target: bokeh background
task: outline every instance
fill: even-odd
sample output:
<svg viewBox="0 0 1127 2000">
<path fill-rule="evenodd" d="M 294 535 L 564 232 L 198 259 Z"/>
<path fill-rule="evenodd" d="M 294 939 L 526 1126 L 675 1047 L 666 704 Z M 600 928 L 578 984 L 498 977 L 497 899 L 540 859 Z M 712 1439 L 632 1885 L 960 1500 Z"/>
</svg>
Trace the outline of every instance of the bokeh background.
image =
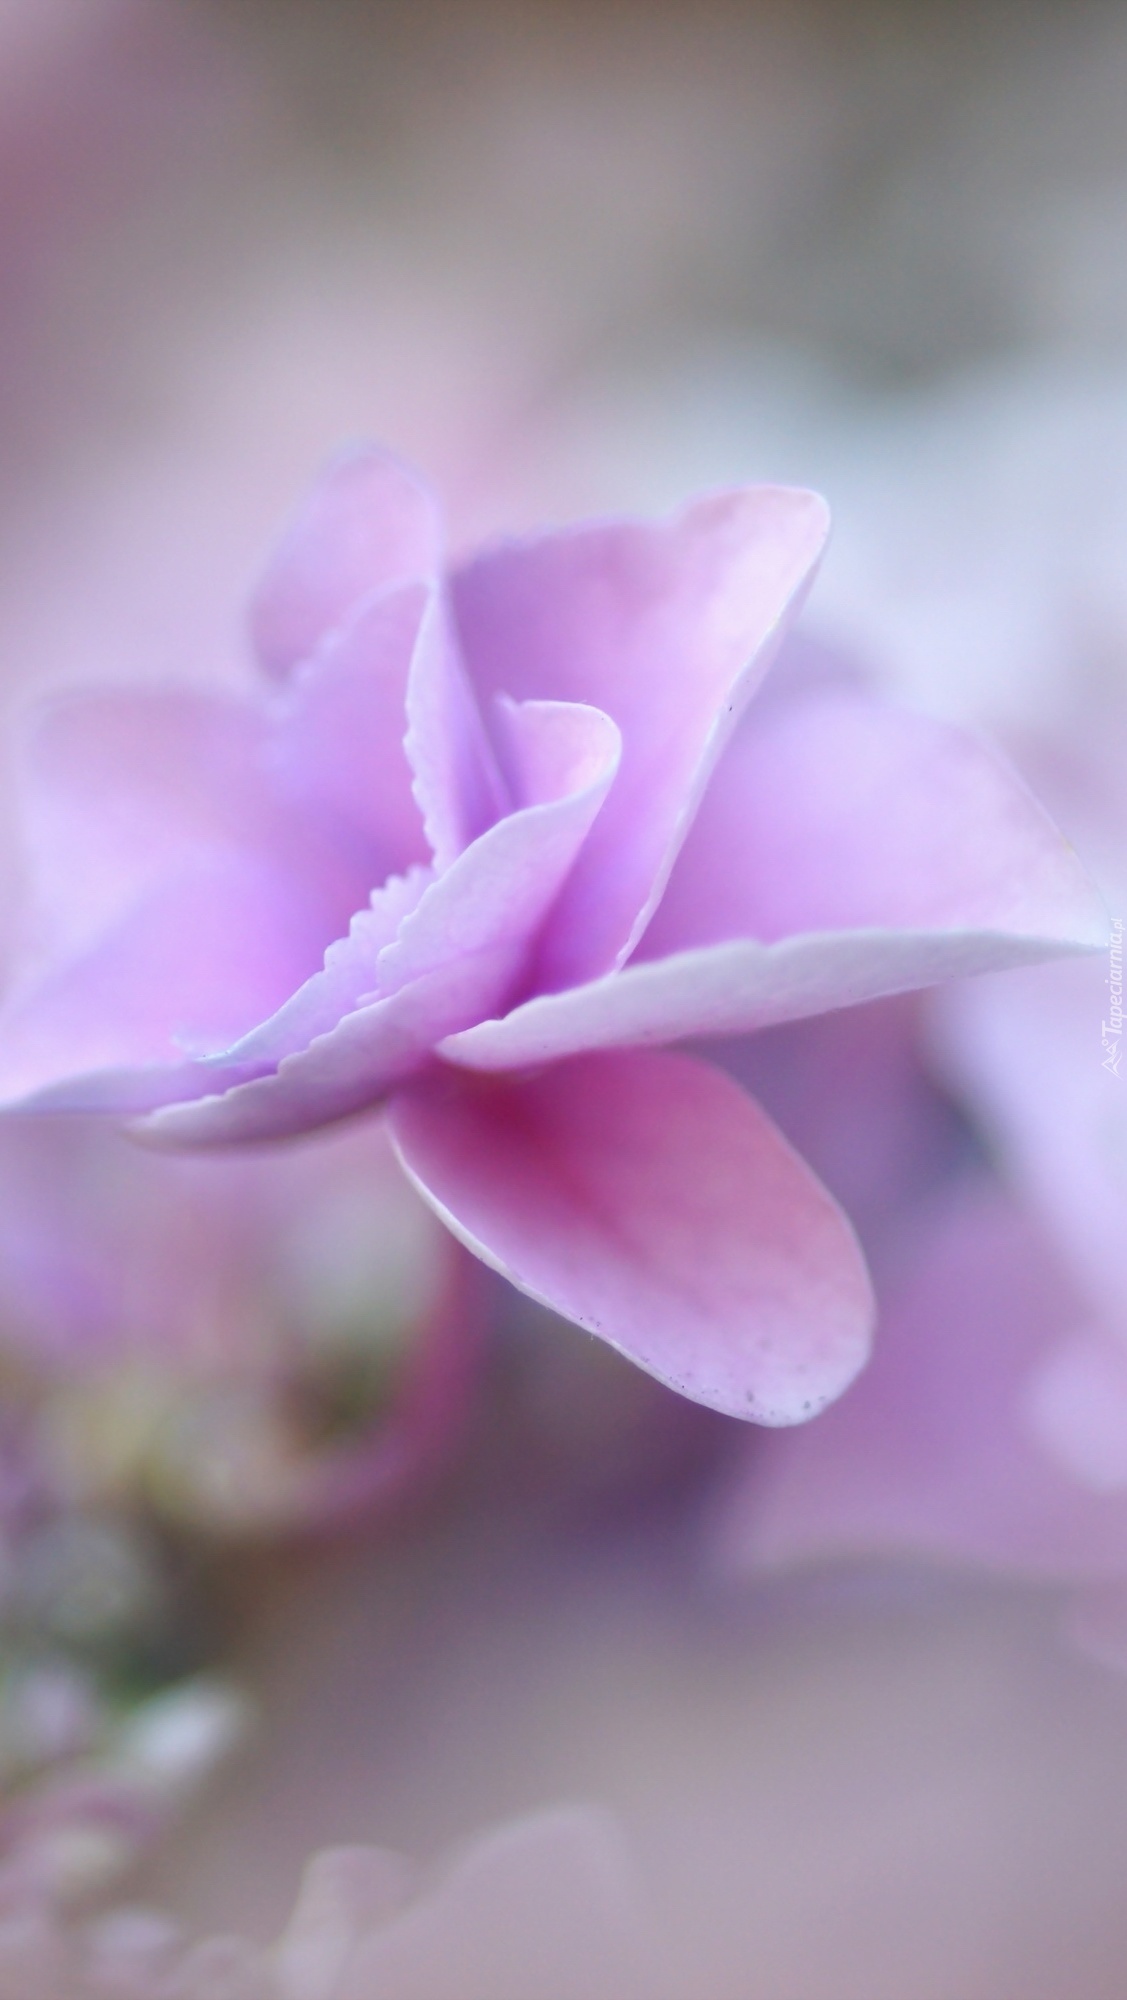
<svg viewBox="0 0 1127 2000">
<path fill-rule="evenodd" d="M 1127 8 L 1110 0 L 768 4 L 383 4 L 383 0 L 9 0 L 0 10 L 0 172 L 10 189 L 0 266 L 0 640 L 7 713 L 47 683 L 172 675 L 220 681 L 243 677 L 245 592 L 280 520 L 332 449 L 374 435 L 419 465 L 448 497 L 455 542 L 571 515 L 665 506 L 697 488 L 743 478 L 798 479 L 826 490 L 839 525 L 811 616 L 899 695 L 994 730 L 1055 729 L 1080 690 L 1122 687 L 1127 637 Z M 467 1434 L 438 1489 L 387 1532 L 356 1527 L 329 1548 L 235 1553 L 225 1646 L 260 1707 L 259 1731 L 138 1883 L 194 1926 L 272 1933 L 307 1852 L 330 1841 L 374 1840 L 430 1856 L 480 1823 L 556 1798 L 599 1798 L 619 1812 L 655 1900 L 677 1909 L 678 1944 L 711 2000 L 1114 2000 L 1127 1980 L 1127 1683 L 1062 1646 L 1056 1597 L 910 1563 L 865 1563 L 752 1585 L 724 1570 L 707 1523 L 741 1439 L 722 1420 L 682 1408 L 568 1331 L 490 1294 L 491 1354 Z"/>
</svg>

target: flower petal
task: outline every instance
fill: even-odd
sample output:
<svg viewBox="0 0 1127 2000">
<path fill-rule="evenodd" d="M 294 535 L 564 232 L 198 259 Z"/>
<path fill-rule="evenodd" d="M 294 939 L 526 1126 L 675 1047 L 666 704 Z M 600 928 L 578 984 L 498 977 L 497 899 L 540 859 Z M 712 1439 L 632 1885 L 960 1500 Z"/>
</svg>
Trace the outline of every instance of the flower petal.
<svg viewBox="0 0 1127 2000">
<path fill-rule="evenodd" d="M 558 894 L 604 804 L 620 764 L 621 736 L 613 722 L 596 707 L 537 702 L 511 706 L 504 714 L 524 802 L 520 810 L 497 822 L 437 879 L 380 959 L 380 990 L 389 994 L 456 955 L 472 957 L 503 944 L 514 953 L 513 973 Z"/>
<path fill-rule="evenodd" d="M 617 767 L 620 737 L 612 722 L 596 710 L 544 703 L 528 705 L 512 720 L 518 762 L 550 792 L 497 822 L 425 890 L 377 961 L 379 999 L 351 1013 L 306 1047 L 294 1047 L 294 1036 L 322 1003 L 323 988 L 317 988 L 209 1066 L 214 1095 L 160 1112 L 143 1128 L 149 1137 L 176 1144 L 208 1144 L 277 1136 L 326 1123 L 380 1099 L 391 1085 L 419 1067 L 438 1039 L 496 1007 L 523 981 L 537 932 L 603 803 Z M 325 967 L 332 981 L 342 968 L 347 982 L 355 971 L 354 954 L 343 968 Z M 264 1063 L 274 1072 L 243 1081 L 248 1069 Z"/>
<path fill-rule="evenodd" d="M 414 793 L 438 871 L 442 872 L 507 809 L 507 801 L 474 692 L 463 665 L 458 640 L 443 596 L 433 593 L 422 624 L 406 692 L 407 731 L 404 746 L 414 777 Z"/>
<path fill-rule="evenodd" d="M 537 997 L 501 1017 L 448 1036 L 437 1048 L 443 1059 L 475 1069 L 495 1071 L 526 1067 L 586 1050 L 648 1045 L 699 1036 L 736 1034 L 958 977 L 1042 960 L 1052 954 L 1089 948 L 1086 940 L 1012 937 L 1000 932 L 867 931 L 807 934 L 769 946 L 742 941 L 687 951 L 654 963 L 637 964 L 569 992 Z"/>
<path fill-rule="evenodd" d="M 319 908 L 303 908 L 298 885 L 249 856 L 205 854 L 155 890 L 86 950 L 12 996 L 2 1014 L 0 1100 L 47 1109 L 135 1112 L 210 1089 L 210 1072 L 192 1058 L 202 1049 L 226 1045 L 285 998 L 319 944 Z"/>
<path fill-rule="evenodd" d="M 441 530 L 437 507 L 419 480 L 388 453 L 367 446 L 340 456 L 301 507 L 281 538 L 253 601 L 250 626 L 258 656 L 268 672 L 282 677 L 310 656 L 328 633 L 347 619 L 363 599 L 396 583 L 434 579 L 441 559 Z"/>
<path fill-rule="evenodd" d="M 575 1060 L 533 1079 L 488 1081 L 435 1072 L 397 1097 L 390 1113 L 392 1139 L 410 1179 L 463 1242 L 521 1289 L 595 1333 L 680 1393 L 729 1413 L 775 1425 L 801 1421 L 839 1394 L 866 1358 L 871 1315 L 869 1282 L 853 1234 L 836 1205 L 755 1104 L 717 1070 L 686 1056 L 649 1053 Z"/>
<path fill-rule="evenodd" d="M 998 1190 L 976 1180 L 947 1198 L 888 1298 L 872 1364 L 852 1392 L 816 1426 L 788 1438 L 766 1438 L 744 1468 L 719 1533 L 730 1565 L 752 1571 L 847 1555 L 895 1551 L 976 1561 L 1041 1578 L 1122 1575 L 1127 1565 L 1127 1494 L 1077 1482 L 1037 1435 L 1032 1399 L 1040 1369 L 1085 1308 L 1037 1226 Z"/>
<path fill-rule="evenodd" d="M 828 688 L 768 704 L 749 716 L 721 760 L 635 962 L 737 937 L 772 942 L 795 933 L 868 928 L 938 931 L 997 931 L 1024 937 L 1102 936 L 1106 923 L 1098 897 L 1075 853 L 1015 772 L 986 745 L 964 731 L 846 690 Z"/>
<path fill-rule="evenodd" d="M 997 970 L 1099 947 L 1106 939 L 1107 915 L 1079 860 L 1020 780 L 987 749 L 957 731 L 834 693 L 775 708 L 763 729 L 748 728 L 730 749 L 671 879 L 668 893 L 636 958 L 620 972 L 563 993 L 536 997 L 500 1020 L 483 1023 L 445 1042 L 439 1052 L 449 1060 L 488 1070 L 529 1065 L 583 1049 L 743 1032 L 962 975 Z M 780 935 L 787 922 L 811 927 Z"/>
<path fill-rule="evenodd" d="M 504 805 L 485 733 L 439 590 L 442 538 L 438 509 L 423 485 L 388 453 L 366 447 L 338 459 L 285 532 L 255 599 L 251 619 L 256 648 L 266 669 L 281 678 L 326 649 L 334 659 L 334 705 L 307 695 L 298 710 L 312 707 L 323 737 L 328 722 L 330 748 L 341 741 L 334 711 L 344 693 L 380 704 L 381 688 L 365 685 L 365 661 L 380 635 L 369 630 L 415 604 L 419 623 L 409 672 L 378 714 L 344 745 L 344 798 L 354 807 L 358 788 L 349 778 L 374 759 L 393 767 L 393 797 L 400 802 L 404 748 L 418 806 L 440 870 L 496 818 Z M 398 869 L 425 857 L 410 847 L 389 864 Z M 369 813 L 381 810 L 382 788 L 370 793 Z M 342 673 L 341 650 L 360 672 Z M 305 755 L 322 763 L 315 740 Z M 413 832 L 417 815 L 408 810 L 404 824 Z M 395 610 L 378 608 L 391 597 Z"/>
<path fill-rule="evenodd" d="M 205 1095 L 215 1090 L 222 1075 L 257 1077 L 273 1072 L 284 1059 L 305 1050 L 312 1042 L 332 1032 L 345 1016 L 371 1005 L 380 986 L 379 963 L 381 952 L 395 940 L 405 920 L 418 905 L 433 880 L 432 870 L 418 868 L 401 877 L 392 877 L 372 895 L 368 906 L 353 916 L 347 935 L 334 941 L 325 952 L 322 968 L 302 983 L 282 1005 L 248 1033 L 214 1056 Z"/>
<path fill-rule="evenodd" d="M 232 1043 L 270 1014 L 312 973 L 368 891 L 364 857 L 323 815 L 279 798 L 267 724 L 257 709 L 209 695 L 134 691 L 117 695 L 68 695 L 45 710 L 28 748 L 26 778 L 33 932 L 22 973 L 4 1005 L 0 1094 L 12 1100 L 47 1092 L 60 1107 L 96 1104 L 135 1110 L 199 1088 L 184 1076 L 185 1058 Z M 114 1072 L 96 1083 L 96 1069 Z"/>
<path fill-rule="evenodd" d="M 431 859 L 423 821 L 413 790 L 413 773 L 404 745 L 406 695 L 412 664 L 421 644 L 432 593 L 423 585 L 410 585 L 364 600 L 344 626 L 334 629 L 316 652 L 291 677 L 283 692 L 268 752 L 270 772 L 282 804 L 315 812 L 355 854 L 365 893 L 390 875 Z"/>
<path fill-rule="evenodd" d="M 84 949 L 169 874 L 204 850 L 261 847 L 270 843 L 277 819 L 262 759 L 267 732 L 262 714 L 247 705 L 215 695 L 163 690 L 68 693 L 44 705 L 34 717 L 17 772 L 36 930 L 32 945 L 46 957 Z"/>
<path fill-rule="evenodd" d="M 610 713 L 623 732 L 623 767 L 608 805 L 545 935 L 540 977 L 547 989 L 590 978 L 622 962 L 641 934 L 737 713 L 768 664 L 770 647 L 807 583 L 827 532 L 824 504 L 808 493 L 765 487 L 707 498 L 670 524 L 616 524 L 552 536 L 485 555 L 454 579 L 455 611 L 471 676 L 483 700 L 495 694 L 596 703 Z"/>
</svg>

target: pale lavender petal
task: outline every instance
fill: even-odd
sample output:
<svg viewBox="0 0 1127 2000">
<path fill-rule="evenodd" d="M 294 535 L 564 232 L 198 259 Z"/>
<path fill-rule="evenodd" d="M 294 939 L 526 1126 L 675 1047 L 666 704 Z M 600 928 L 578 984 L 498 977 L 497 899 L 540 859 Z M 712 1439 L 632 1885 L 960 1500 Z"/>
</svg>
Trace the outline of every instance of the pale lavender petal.
<svg viewBox="0 0 1127 2000">
<path fill-rule="evenodd" d="M 650 963 L 639 963 L 569 992 L 539 996 L 501 1017 L 449 1036 L 437 1052 L 447 1060 L 484 1071 L 524 1067 L 590 1049 L 657 1044 L 688 1037 L 737 1034 L 969 974 L 1044 960 L 1052 954 L 1090 948 L 1085 940 L 1013 936 L 998 932 L 858 931 L 797 936 L 772 945 L 738 942 L 708 946 Z"/>
<path fill-rule="evenodd" d="M 491 827 L 432 884 L 416 911 L 406 919 L 397 942 L 381 953 L 380 990 L 389 994 L 456 955 L 472 957 L 503 944 L 513 953 L 513 972 L 524 957 L 598 819 L 619 767 L 622 740 L 615 724 L 597 708 L 532 701 L 503 711 L 523 805 Z"/>
<path fill-rule="evenodd" d="M 987 1563 L 1041 1578 L 1121 1575 L 1127 1566 L 1127 1484 L 1114 1491 L 1080 1483 L 1042 1441 L 1033 1417 L 1037 1373 L 1086 1309 L 1034 1223 L 999 1191 L 977 1181 L 939 1210 L 882 1310 L 873 1360 L 861 1380 L 816 1426 L 783 1438 L 763 1438 L 747 1460 L 720 1535 L 728 1562 L 749 1569 L 891 1550 Z"/>
<path fill-rule="evenodd" d="M 711 1043 L 707 1054 L 758 1100 L 850 1216 L 870 1257 L 879 1259 L 897 1242 L 912 1208 L 928 1198 L 964 1168 L 975 1143 L 966 1122 L 922 1062 L 922 996 L 909 993 L 780 1025 L 756 1034 Z"/>
<path fill-rule="evenodd" d="M 304 1049 L 284 1057 L 276 1069 L 247 1081 L 238 1080 L 238 1069 L 197 1066 L 198 1100 L 169 1102 L 132 1128 L 138 1137 L 155 1144 L 174 1146 L 213 1146 L 274 1139 L 312 1130 L 381 1102 L 395 1085 L 421 1070 L 451 1019 L 473 1017 L 479 993 L 503 979 L 511 967 L 511 954 L 504 948 L 471 961 L 455 960 L 405 987 L 400 993 L 355 1010 Z"/>
<path fill-rule="evenodd" d="M 137 1112 L 178 1097 L 197 1095 L 211 1087 L 207 1068 L 191 1059 L 206 1049 L 227 1046 L 279 1005 L 323 947 L 321 906 L 301 882 L 251 856 L 203 851 L 195 864 L 170 877 L 79 956 L 12 995 L 4 1011 L 0 1099 L 60 1110 L 98 1109 Z"/>
<path fill-rule="evenodd" d="M 268 757 L 269 731 L 259 711 L 214 696 L 135 691 L 118 695 L 65 697 L 44 712 L 28 748 L 25 778 L 36 926 L 20 979 L 5 1000 L 2 1093 L 10 1099 L 48 1091 L 57 1104 L 138 1110 L 200 1088 L 184 1070 L 184 1058 L 229 1045 L 275 1009 L 312 973 L 370 888 L 360 857 L 321 816 L 280 800 Z"/>
<path fill-rule="evenodd" d="M 404 747 L 406 692 L 431 599 L 426 586 L 412 585 L 364 600 L 345 625 L 333 631 L 314 655 L 293 674 L 283 693 L 268 751 L 270 773 L 282 803 L 318 813 L 356 859 L 370 888 L 392 874 L 431 859 L 422 818 L 413 790 L 413 772 Z"/>
<path fill-rule="evenodd" d="M 866 1359 L 872 1300 L 860 1251 L 839 1209 L 758 1107 L 723 1074 L 687 1056 L 648 1053 L 574 1060 L 530 1080 L 486 1080 L 437 1071 L 398 1096 L 390 1113 L 393 1143 L 410 1178 L 462 1242 L 521 1289 L 605 1340 L 680 1393 L 735 1415 L 775 1425 L 802 1421 L 838 1395 Z"/>
<path fill-rule="evenodd" d="M 306 701 L 299 700 L 292 739 L 297 773 L 325 771 L 320 793 L 331 812 L 369 802 L 360 823 L 399 831 L 398 845 L 381 874 L 426 857 L 417 840 L 420 820 L 440 871 L 497 818 L 504 805 L 503 791 L 437 580 L 442 538 L 434 502 L 417 480 L 386 453 L 364 449 L 337 462 L 284 537 L 255 603 L 252 622 L 259 651 L 270 671 L 286 675 L 325 644 L 336 665 L 331 698 L 316 698 L 324 663 L 314 673 L 313 706 L 322 742 L 304 743 Z M 347 696 L 352 696 L 356 735 L 341 745 L 350 730 Z M 396 661 L 390 673 L 378 656 L 390 646 Z M 418 622 L 408 650 L 402 641 L 413 615 Z M 336 790 L 333 758 L 341 750 L 340 790 Z M 371 683 L 372 654 L 380 666 L 380 687 Z"/>
<path fill-rule="evenodd" d="M 251 612 L 252 635 L 261 662 L 270 673 L 284 675 L 310 656 L 328 632 L 344 622 L 364 598 L 395 583 L 430 580 L 436 575 L 441 557 L 441 531 L 437 507 L 419 480 L 389 454 L 367 446 L 341 456 L 304 503 L 282 537 L 254 599 Z"/>
<path fill-rule="evenodd" d="M 32 947 L 59 954 L 80 950 L 133 907 L 143 895 L 198 852 L 268 846 L 276 832 L 276 812 L 263 761 L 267 732 L 263 715 L 247 705 L 216 696 L 180 691 L 130 691 L 63 695 L 37 714 L 19 767 L 26 849 L 37 928 Z"/>
<path fill-rule="evenodd" d="M 741 1032 L 949 979 L 1093 949 L 1107 937 L 1103 904 L 1073 851 L 1013 772 L 974 740 L 953 730 L 834 693 L 773 706 L 761 731 L 748 724 L 720 766 L 666 893 L 637 957 L 622 971 L 567 992 L 537 996 L 502 1020 L 483 1023 L 443 1045 L 449 1060 L 491 1070 L 536 1062 L 588 1048 Z M 786 924 L 811 926 L 782 936 Z"/>
<path fill-rule="evenodd" d="M 212 1069 L 204 1079 L 205 1095 L 219 1087 L 225 1074 L 257 1075 L 274 1070 L 284 1059 L 303 1050 L 335 1029 L 344 1017 L 373 1002 L 380 987 L 380 956 L 397 937 L 406 918 L 416 909 L 434 880 L 431 869 L 417 868 L 405 876 L 394 876 L 372 895 L 368 907 L 353 916 L 346 936 L 334 941 L 325 952 L 323 967 L 304 982 L 281 1007 L 214 1058 Z"/>
<path fill-rule="evenodd" d="M 807 583 L 826 536 L 826 508 L 814 495 L 765 487 L 705 499 L 670 524 L 613 524 L 560 534 L 486 554 L 453 580 L 455 608 L 470 673 L 483 700 L 496 694 L 597 704 L 607 710 L 623 732 L 623 764 L 613 795 L 544 940 L 540 975 L 548 987 L 562 986 L 607 971 L 627 955 L 645 927 L 712 768 Z"/>
<path fill-rule="evenodd" d="M 351 1013 L 306 1048 L 292 1049 L 292 1033 L 322 1004 L 319 988 L 213 1064 L 211 1090 L 219 1094 L 161 1112 L 144 1127 L 150 1137 L 177 1144 L 217 1143 L 279 1135 L 318 1125 L 380 1100 L 390 1086 L 420 1067 L 437 1040 L 499 1006 L 524 979 L 538 930 L 601 808 L 617 768 L 619 732 L 598 710 L 533 703 L 513 721 L 520 753 L 533 778 L 549 779 L 568 789 L 517 810 L 495 824 L 427 888 L 378 959 L 378 1000 Z M 247 1068 L 266 1060 L 271 1066 L 283 1055 L 276 1073 L 242 1081 Z M 356 967 L 352 958 L 343 969 L 346 982 Z"/>
<path fill-rule="evenodd" d="M 669 1970 L 670 1941 L 644 1890 L 616 1821 L 599 1807 L 561 1804 L 477 1833 L 438 1870 L 423 1870 L 391 1850 L 358 1847 L 321 1851 L 307 1864 L 294 1913 L 278 1943 L 265 1949 L 234 1935 L 211 1937 L 186 1948 L 179 1925 L 155 1909 L 118 1907 L 91 1921 L 84 1911 L 59 1910 L 30 1873 L 9 1867 L 0 1922 L 0 1989 L 7 2000 L 652 2000 L 685 1990 Z"/>
<path fill-rule="evenodd" d="M 832 687 L 753 709 L 721 760 L 638 955 L 648 961 L 684 949 L 743 937 L 767 943 L 802 932 L 891 929 L 1103 941 L 1107 923 L 1097 893 L 1075 853 L 1011 767 L 968 732 Z"/>
<path fill-rule="evenodd" d="M 437 869 L 441 872 L 503 813 L 508 803 L 472 686 L 466 674 L 445 598 L 435 593 L 428 603 L 407 685 L 405 752 L 414 775 L 414 793 Z"/>
<path fill-rule="evenodd" d="M 505 780 L 514 805 L 521 808 L 560 799 L 600 777 L 609 757 L 616 773 L 621 756 L 621 732 L 602 709 L 585 704 L 530 700 L 519 703 L 506 696 L 498 698 L 494 713 Z"/>
</svg>

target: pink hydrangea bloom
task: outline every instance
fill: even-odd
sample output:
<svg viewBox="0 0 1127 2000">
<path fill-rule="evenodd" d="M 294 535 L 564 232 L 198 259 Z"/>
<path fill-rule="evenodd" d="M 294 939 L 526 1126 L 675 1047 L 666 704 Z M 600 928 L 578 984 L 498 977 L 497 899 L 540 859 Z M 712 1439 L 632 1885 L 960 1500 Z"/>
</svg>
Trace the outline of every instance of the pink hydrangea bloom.
<svg viewBox="0 0 1127 2000">
<path fill-rule="evenodd" d="M 253 637 L 271 686 L 245 702 L 178 692 L 68 697 L 43 720 L 33 747 L 27 805 L 35 921 L 1 1024 L 0 1083 L 10 1105 L 139 1114 L 150 1139 L 194 1146 L 282 1137 L 384 1102 L 405 1171 L 461 1240 L 518 1284 L 694 1399 L 773 1424 L 803 1419 L 841 1391 L 865 1358 L 872 1312 L 868 1280 L 853 1236 L 835 1204 L 748 1096 L 704 1061 L 651 1045 L 747 1030 L 941 979 L 1093 946 L 1103 915 L 1074 855 L 1013 773 L 973 740 L 835 685 L 796 683 L 744 712 L 805 592 L 826 535 L 824 504 L 806 492 L 757 487 L 706 498 L 669 523 L 595 525 L 495 549 L 447 575 L 433 504 L 393 460 L 364 451 L 338 462 L 285 536 L 253 605 Z"/>
</svg>

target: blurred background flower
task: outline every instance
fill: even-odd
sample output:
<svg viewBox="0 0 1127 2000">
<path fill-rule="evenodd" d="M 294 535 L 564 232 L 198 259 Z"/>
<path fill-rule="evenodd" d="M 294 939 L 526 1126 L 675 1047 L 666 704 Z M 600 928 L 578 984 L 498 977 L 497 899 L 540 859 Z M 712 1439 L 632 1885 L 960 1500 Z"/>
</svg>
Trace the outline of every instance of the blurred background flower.
<svg viewBox="0 0 1127 2000">
<path fill-rule="evenodd" d="M 1121 1683 L 1058 1647 L 1059 1604 L 1012 1579 L 1101 1580 L 1081 1616 L 1105 1657 L 1123 1654 L 1122 1089 L 1099 1075 L 1108 965 L 958 994 L 934 1018 L 912 1001 L 775 1031 L 728 1054 L 858 1220 L 886 1305 L 874 1371 L 819 1428 L 766 1440 L 681 1404 L 521 1306 L 483 1305 L 492 1340 L 482 1374 L 438 1240 L 384 1197 L 377 1137 L 357 1127 L 304 1156 L 154 1164 L 100 1133 L 3 1138 L 0 1295 L 4 1326 L 2 1840 L 20 1924 L 42 1893 L 80 1899 L 116 1879 L 237 1737 L 245 1747 L 127 1893 L 172 1910 L 189 1932 L 277 1936 L 310 1852 L 354 1840 L 439 1859 L 476 1829 L 569 1797 L 606 1801 L 674 1935 L 662 1963 L 717 1999 L 1011 2000 L 1122 1994 L 1127 1715 Z M 886 690 L 1000 736 L 1067 826 L 1122 916 L 1127 487 L 1126 15 L 1112 0 L 945 8 L 920 0 L 761 0 L 743 6 L 328 0 L 6 0 L 0 12 L 0 655 L 6 716 L 46 684 L 157 677 L 242 681 L 241 602 L 277 522 L 334 445 L 375 434 L 423 466 L 454 503 L 457 541 L 545 518 L 671 503 L 692 488 L 749 476 L 814 481 L 830 495 L 838 530 L 818 588 L 816 634 L 874 664 Z M 39 1916 L 43 1992 L 91 1976 Z M 164 1970 L 176 1945 L 148 1919 L 128 1935 Z M 408 1496 L 426 1461 L 446 1478 L 392 1519 L 379 1497 Z M 748 1583 L 755 1550 L 805 1573 Z M 321 1249 L 290 1225 L 295 1204 L 322 1215 Z M 357 1223 L 357 1185 L 381 1190 L 377 1224 Z M 338 1527 L 315 1545 L 298 1532 L 325 1505 Z"/>
</svg>

